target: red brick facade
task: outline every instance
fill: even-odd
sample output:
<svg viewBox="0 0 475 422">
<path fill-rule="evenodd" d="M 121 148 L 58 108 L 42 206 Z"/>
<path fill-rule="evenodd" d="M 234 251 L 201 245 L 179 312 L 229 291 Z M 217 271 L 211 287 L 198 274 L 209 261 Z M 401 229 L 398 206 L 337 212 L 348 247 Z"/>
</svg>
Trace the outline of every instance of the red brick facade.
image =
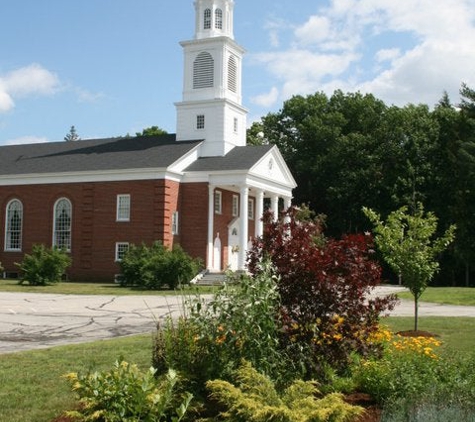
<svg viewBox="0 0 475 422">
<path fill-rule="evenodd" d="M 20 262 L 24 254 L 31 252 L 32 244 L 43 244 L 49 247 L 53 241 L 53 225 L 54 205 L 59 198 L 68 198 L 72 205 L 71 258 L 72 265 L 68 272 L 69 279 L 76 281 L 112 281 L 115 274 L 120 272 L 119 266 L 115 259 L 116 242 L 126 242 L 130 244 L 151 243 L 158 240 L 171 247 L 174 242 L 180 244 L 190 255 L 201 258 L 205 264 L 208 240 L 208 183 L 194 183 L 182 184 L 168 180 L 143 180 L 136 181 L 76 183 L 12 186 L 0 186 L 1 226 L 1 236 L 0 261 L 7 272 L 19 272 L 14 262 Z M 5 221 L 7 204 L 13 199 L 19 199 L 23 205 L 22 234 L 22 252 L 5 251 Z M 214 215 L 214 238 L 219 231 L 223 247 L 221 260 L 224 269 L 228 263 L 228 252 L 227 248 L 228 226 L 233 219 L 232 212 L 232 200 L 233 192 L 222 190 L 222 213 Z M 117 195 L 128 194 L 131 200 L 130 213 L 130 221 L 122 222 L 116 220 Z M 172 236 L 172 214 L 177 211 L 179 218 L 179 230 L 176 236 Z M 253 234 L 255 229 L 254 220 L 249 220 L 249 235 Z"/>
</svg>

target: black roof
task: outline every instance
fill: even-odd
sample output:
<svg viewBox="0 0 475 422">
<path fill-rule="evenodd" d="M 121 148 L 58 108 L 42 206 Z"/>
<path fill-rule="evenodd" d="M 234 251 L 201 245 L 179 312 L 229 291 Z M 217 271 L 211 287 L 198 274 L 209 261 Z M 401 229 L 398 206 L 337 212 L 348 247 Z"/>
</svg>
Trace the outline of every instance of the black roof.
<svg viewBox="0 0 475 422">
<path fill-rule="evenodd" d="M 12 175 L 40 173 L 112 170 L 148 168 L 166 168 L 203 141 L 176 141 L 176 134 L 169 135 L 115 138 L 56 142 L 39 144 L 0 146 L 0 175 Z"/>
<path fill-rule="evenodd" d="M 184 170 L 188 172 L 195 172 L 205 171 L 207 172 L 229 170 L 248 170 L 254 166 L 259 160 L 273 148 L 273 145 L 266 145 L 258 146 L 248 145 L 250 146 L 235 147 L 226 156 L 206 157 L 200 158 Z"/>
</svg>

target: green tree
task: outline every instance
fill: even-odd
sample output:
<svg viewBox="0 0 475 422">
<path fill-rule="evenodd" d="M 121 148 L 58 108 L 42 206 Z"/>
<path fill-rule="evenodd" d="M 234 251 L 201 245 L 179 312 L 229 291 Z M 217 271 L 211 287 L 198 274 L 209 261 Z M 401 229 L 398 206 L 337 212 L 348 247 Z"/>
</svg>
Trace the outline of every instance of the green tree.
<svg viewBox="0 0 475 422">
<path fill-rule="evenodd" d="M 167 133 L 168 132 L 162 129 L 157 126 L 150 126 L 152 127 L 145 128 L 140 132 L 136 132 L 136 136 L 159 136 L 166 135 Z"/>
<path fill-rule="evenodd" d="M 438 255 L 447 248 L 450 243 L 454 240 L 455 226 L 451 225 L 442 236 L 435 238 L 438 219 L 432 212 L 424 213 L 423 205 L 419 203 L 413 214 L 408 213 L 408 207 L 404 206 L 397 210 L 390 213 L 386 221 L 382 221 L 380 215 L 371 209 L 364 207 L 363 211 L 366 217 L 374 224 L 375 242 L 383 257 L 392 270 L 401 275 L 403 283 L 410 291 L 414 298 L 415 320 L 414 329 L 418 331 L 418 304 L 420 297 L 439 268 Z"/>
<path fill-rule="evenodd" d="M 64 138 L 64 140 L 68 142 L 72 141 L 76 141 L 80 140 L 80 138 L 77 133 L 75 126 L 73 126 L 75 125 L 71 126 L 70 131 L 66 135 Z"/>
</svg>

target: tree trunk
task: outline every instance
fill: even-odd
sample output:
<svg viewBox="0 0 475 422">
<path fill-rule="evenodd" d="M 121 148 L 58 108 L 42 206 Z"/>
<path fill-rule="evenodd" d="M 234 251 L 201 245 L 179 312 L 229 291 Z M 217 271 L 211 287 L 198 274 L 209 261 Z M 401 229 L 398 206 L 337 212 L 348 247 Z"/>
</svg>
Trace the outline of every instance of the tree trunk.
<svg viewBox="0 0 475 422">
<path fill-rule="evenodd" d="M 414 330 L 417 331 L 418 329 L 418 298 L 416 295 L 414 298 L 414 306 L 415 304 L 414 313 L 415 317 L 414 324 Z"/>
<path fill-rule="evenodd" d="M 466 263 L 465 268 L 465 286 L 468 287 L 470 286 L 470 267 L 469 263 Z"/>
</svg>

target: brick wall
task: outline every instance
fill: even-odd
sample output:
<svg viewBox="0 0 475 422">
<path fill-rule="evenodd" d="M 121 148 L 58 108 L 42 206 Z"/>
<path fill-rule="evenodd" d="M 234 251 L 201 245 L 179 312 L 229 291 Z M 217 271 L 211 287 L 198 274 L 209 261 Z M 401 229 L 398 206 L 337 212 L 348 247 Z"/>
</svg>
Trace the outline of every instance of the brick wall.
<svg viewBox="0 0 475 422">
<path fill-rule="evenodd" d="M 136 244 L 149 243 L 159 240 L 170 246 L 174 243 L 171 234 L 171 215 L 178 209 L 179 183 L 162 180 L 120 182 L 60 184 L 6 187 L 0 187 L 1 225 L 1 236 L 0 261 L 7 271 L 18 271 L 14 263 L 22 260 L 23 254 L 31 252 L 32 245 L 41 243 L 51 247 L 53 234 L 53 210 L 55 202 L 62 197 L 68 198 L 72 204 L 72 236 L 71 255 L 73 263 L 68 273 L 71 280 L 92 281 L 112 281 L 113 275 L 119 272 L 119 266 L 115 261 L 115 242 L 127 242 Z M 7 203 L 15 197 L 23 202 L 23 243 L 21 252 L 4 252 L 5 226 L 5 211 Z M 116 203 L 118 194 L 131 194 L 131 214 L 129 222 L 116 222 Z"/>
</svg>

